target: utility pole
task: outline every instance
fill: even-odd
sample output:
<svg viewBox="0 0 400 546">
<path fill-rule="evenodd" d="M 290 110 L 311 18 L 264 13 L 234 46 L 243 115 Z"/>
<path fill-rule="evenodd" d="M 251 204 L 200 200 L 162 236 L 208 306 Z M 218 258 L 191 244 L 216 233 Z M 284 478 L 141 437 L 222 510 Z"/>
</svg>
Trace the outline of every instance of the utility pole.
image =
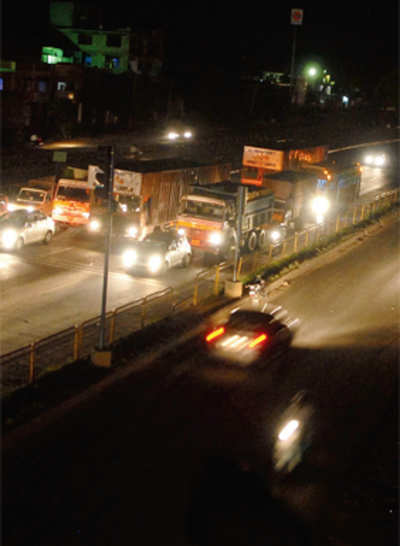
<svg viewBox="0 0 400 546">
<path fill-rule="evenodd" d="M 114 149 L 112 145 L 107 147 L 108 168 L 107 191 L 108 209 L 107 228 L 105 238 L 104 267 L 103 272 L 103 283 L 101 309 L 99 336 L 98 346 L 92 355 L 92 363 L 98 366 L 107 367 L 111 366 L 111 349 L 106 347 L 105 339 L 106 321 L 107 292 L 108 286 L 109 259 L 111 251 L 112 228 L 113 214 L 113 190 L 114 168 Z"/>
<path fill-rule="evenodd" d="M 238 265 L 240 253 L 240 244 L 242 236 L 242 218 L 244 206 L 244 196 L 246 188 L 240 183 L 238 187 L 237 206 L 237 210 L 236 235 L 236 240 L 234 261 L 233 274 L 233 282 L 237 282 L 237 275 Z"/>
<path fill-rule="evenodd" d="M 296 85 L 295 70 L 295 63 L 297 35 L 297 27 L 302 25 L 303 19 L 303 9 L 291 9 L 291 24 L 293 27 L 292 53 L 291 57 L 290 80 L 290 100 L 292 104 L 295 100 L 295 89 Z"/>
</svg>

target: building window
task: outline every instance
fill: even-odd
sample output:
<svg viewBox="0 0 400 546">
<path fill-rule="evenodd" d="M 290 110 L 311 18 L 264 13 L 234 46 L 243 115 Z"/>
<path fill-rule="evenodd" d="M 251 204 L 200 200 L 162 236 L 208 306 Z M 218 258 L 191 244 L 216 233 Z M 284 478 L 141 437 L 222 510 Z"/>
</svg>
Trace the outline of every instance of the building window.
<svg viewBox="0 0 400 546">
<path fill-rule="evenodd" d="M 105 64 L 106 68 L 112 70 L 120 67 L 120 59 L 117 57 L 110 56 L 106 56 L 105 59 Z"/>
<path fill-rule="evenodd" d="M 92 64 L 92 56 L 90 55 L 85 55 L 84 60 L 84 64 L 87 66 L 91 66 Z"/>
<path fill-rule="evenodd" d="M 45 81 L 39 81 L 38 84 L 38 91 L 41 93 L 46 93 L 47 91 L 47 82 Z"/>
<path fill-rule="evenodd" d="M 116 34 L 108 34 L 106 40 L 106 45 L 109 47 L 121 47 L 121 36 Z"/>
<path fill-rule="evenodd" d="M 67 83 L 63 81 L 58 81 L 57 84 L 57 90 L 60 91 L 65 91 L 67 87 Z"/>
<path fill-rule="evenodd" d="M 78 43 L 82 45 L 91 45 L 92 43 L 92 36 L 88 34 L 79 34 L 78 37 Z"/>
</svg>

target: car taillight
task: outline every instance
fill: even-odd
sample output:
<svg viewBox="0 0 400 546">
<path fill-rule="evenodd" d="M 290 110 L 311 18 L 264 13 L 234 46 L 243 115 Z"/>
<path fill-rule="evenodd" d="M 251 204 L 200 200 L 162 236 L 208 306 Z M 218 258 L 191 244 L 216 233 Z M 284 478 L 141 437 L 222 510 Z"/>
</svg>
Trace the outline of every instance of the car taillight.
<svg viewBox="0 0 400 546">
<path fill-rule="evenodd" d="M 223 327 L 219 327 L 218 329 L 214 330 L 207 335 L 205 339 L 206 339 L 207 342 L 210 342 L 216 338 L 224 334 L 225 332 L 225 328 Z"/>
<path fill-rule="evenodd" d="M 253 348 L 266 340 L 267 340 L 267 336 L 264 332 L 263 334 L 261 334 L 256 338 L 251 341 L 248 345 L 249 348 Z"/>
</svg>

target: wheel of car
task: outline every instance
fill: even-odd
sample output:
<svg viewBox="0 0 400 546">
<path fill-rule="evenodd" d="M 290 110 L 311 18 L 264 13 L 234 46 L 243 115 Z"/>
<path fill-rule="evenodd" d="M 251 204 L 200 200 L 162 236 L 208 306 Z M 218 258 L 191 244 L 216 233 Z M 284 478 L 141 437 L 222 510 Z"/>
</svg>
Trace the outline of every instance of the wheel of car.
<svg viewBox="0 0 400 546">
<path fill-rule="evenodd" d="M 249 235 L 246 245 L 247 245 L 247 249 L 251 252 L 252 252 L 256 249 L 257 243 L 257 236 L 256 232 L 252 231 Z"/>
<path fill-rule="evenodd" d="M 24 246 L 24 241 L 22 237 L 21 237 L 19 238 L 18 238 L 15 244 L 15 249 L 16 251 L 20 251 Z"/>
<path fill-rule="evenodd" d="M 53 237 L 53 234 L 51 230 L 47 231 L 43 240 L 44 245 L 45 244 L 49 244 L 51 241 Z"/>
<path fill-rule="evenodd" d="M 182 267 L 186 268 L 187 267 L 190 265 L 191 261 L 191 255 L 189 254 L 185 254 L 182 260 Z"/>
</svg>

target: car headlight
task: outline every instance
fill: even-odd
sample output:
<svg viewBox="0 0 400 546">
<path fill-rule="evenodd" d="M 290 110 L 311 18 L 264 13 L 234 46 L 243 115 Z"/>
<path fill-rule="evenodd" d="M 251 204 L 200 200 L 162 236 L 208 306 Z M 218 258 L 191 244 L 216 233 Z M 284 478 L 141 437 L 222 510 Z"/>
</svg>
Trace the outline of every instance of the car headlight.
<svg viewBox="0 0 400 546">
<path fill-rule="evenodd" d="M 9 249 L 13 248 L 18 237 L 18 236 L 17 232 L 13 229 L 6 229 L 2 234 L 2 243 L 3 247 Z"/>
<path fill-rule="evenodd" d="M 289 421 L 280 429 L 278 436 L 279 440 L 283 442 L 286 442 L 292 440 L 300 424 L 298 420 L 294 419 L 293 419 Z"/>
<path fill-rule="evenodd" d="M 329 208 L 329 202 L 327 198 L 319 196 L 314 198 L 311 203 L 312 210 L 318 215 L 322 215 L 326 213 Z"/>
<path fill-rule="evenodd" d="M 210 244 L 215 245 L 219 245 L 222 243 L 223 239 L 222 233 L 218 232 L 212 232 L 209 236 L 208 241 L 209 239 Z"/>
<path fill-rule="evenodd" d="M 124 266 L 128 268 L 133 266 L 136 262 L 137 258 L 137 254 L 135 250 L 127 250 L 123 253 L 122 257 L 122 261 Z"/>
<path fill-rule="evenodd" d="M 149 270 L 153 273 L 159 271 L 162 265 L 162 261 L 161 256 L 157 255 L 154 255 L 150 257 L 148 261 L 148 266 Z"/>
<path fill-rule="evenodd" d="M 174 131 L 170 131 L 167 136 L 168 139 L 171 140 L 176 140 L 179 136 L 179 134 L 178 133 Z"/>
<path fill-rule="evenodd" d="M 11 212 L 16 210 L 16 206 L 12 203 L 8 203 L 7 205 L 7 209 L 10 213 Z"/>
<path fill-rule="evenodd" d="M 185 131 L 183 135 L 184 137 L 184 138 L 188 139 L 192 138 L 192 132 L 190 131 Z"/>
<path fill-rule="evenodd" d="M 385 163 L 385 156 L 383 155 L 379 155 L 374 158 L 374 164 L 377 166 L 383 166 Z"/>
<path fill-rule="evenodd" d="M 128 237 L 132 237 L 133 238 L 137 237 L 138 233 L 138 227 L 134 225 L 130 225 L 126 230 L 126 233 Z"/>
<path fill-rule="evenodd" d="M 98 220 L 91 220 L 89 224 L 89 230 L 94 232 L 99 230 L 101 226 L 100 221 Z"/>
<path fill-rule="evenodd" d="M 274 243 L 280 240 L 281 236 L 280 232 L 278 230 L 274 230 L 270 232 L 270 237 L 271 239 Z"/>
<path fill-rule="evenodd" d="M 33 212 L 35 209 L 35 207 L 31 206 L 27 206 L 26 209 L 28 212 Z"/>
<path fill-rule="evenodd" d="M 372 164 L 373 162 L 373 156 L 369 155 L 368 155 L 364 157 L 364 163 L 368 164 Z"/>
</svg>

